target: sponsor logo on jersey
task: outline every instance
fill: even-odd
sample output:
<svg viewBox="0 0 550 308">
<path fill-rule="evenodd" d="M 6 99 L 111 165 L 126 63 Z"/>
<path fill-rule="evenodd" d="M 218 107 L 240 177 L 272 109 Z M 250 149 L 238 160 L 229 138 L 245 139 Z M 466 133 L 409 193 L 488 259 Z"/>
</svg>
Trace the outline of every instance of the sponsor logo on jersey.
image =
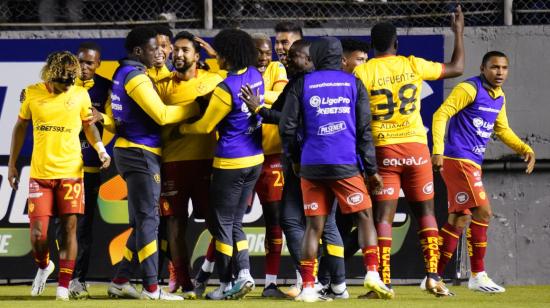
<svg viewBox="0 0 550 308">
<path fill-rule="evenodd" d="M 318 203 L 314 202 L 310 203 L 304 203 L 304 210 L 316 211 L 317 210 L 319 206 L 318 207 Z"/>
<path fill-rule="evenodd" d="M 350 195 L 347 198 L 347 203 L 352 206 L 360 204 L 363 200 L 364 199 L 363 194 L 358 192 Z"/>
<path fill-rule="evenodd" d="M 318 135 L 330 135 L 346 130 L 346 124 L 343 120 L 338 122 L 332 122 L 319 127 L 318 131 Z"/>
<path fill-rule="evenodd" d="M 469 195 L 465 192 L 458 192 L 455 196 L 455 200 L 458 204 L 462 204 L 466 203 L 469 199 Z"/>
<path fill-rule="evenodd" d="M 382 164 L 385 166 L 395 166 L 393 167 L 406 165 L 407 166 L 414 166 L 412 165 L 418 166 L 426 164 L 429 161 L 425 158 L 421 157 L 417 157 L 411 156 L 412 157 L 404 158 L 387 158 L 383 159 Z"/>
<path fill-rule="evenodd" d="M 383 188 L 379 193 L 378 191 L 377 195 L 393 195 L 395 191 L 396 190 L 392 187 L 387 187 L 389 188 Z"/>
<path fill-rule="evenodd" d="M 321 104 L 321 98 L 318 96 L 312 96 L 309 101 L 311 107 L 316 108 L 318 108 Z"/>
<path fill-rule="evenodd" d="M 477 145 L 472 148 L 472 152 L 476 154 L 481 154 L 485 153 L 486 149 L 486 147 L 482 145 Z"/>
</svg>

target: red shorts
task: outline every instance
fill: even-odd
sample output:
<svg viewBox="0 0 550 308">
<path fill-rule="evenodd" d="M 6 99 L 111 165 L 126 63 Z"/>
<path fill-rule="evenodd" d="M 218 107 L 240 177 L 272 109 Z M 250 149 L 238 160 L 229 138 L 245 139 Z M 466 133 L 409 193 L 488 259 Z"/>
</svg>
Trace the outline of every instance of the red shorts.
<svg viewBox="0 0 550 308">
<path fill-rule="evenodd" d="M 372 205 L 363 177 L 358 175 L 349 178 L 337 180 L 309 180 L 301 177 L 301 186 L 303 197 L 305 216 L 326 216 L 330 214 L 335 197 L 337 198 L 342 214 L 348 214 L 358 212 L 371 207 Z"/>
<path fill-rule="evenodd" d="M 441 174 L 445 183 L 447 188 L 448 204 L 448 213 L 455 213 L 471 214 L 469 209 L 478 206 L 488 206 L 489 202 L 481 179 L 482 171 L 474 165 L 470 163 L 458 160 L 450 159 L 444 159 L 443 168 Z"/>
<path fill-rule="evenodd" d="M 265 155 L 265 157 L 260 176 L 256 184 L 255 190 L 258 195 L 261 204 L 265 204 L 271 202 L 276 202 L 281 201 L 284 182 L 283 173 L 280 154 Z"/>
<path fill-rule="evenodd" d="M 419 143 L 403 143 L 376 147 L 376 154 L 379 173 L 382 177 L 384 186 L 381 192 L 374 196 L 375 201 L 395 200 L 399 198 L 400 189 L 403 189 L 407 201 L 416 202 L 433 199 L 434 195 L 433 176 L 430 155 L 427 145 Z"/>
<path fill-rule="evenodd" d="M 210 179 L 212 172 L 212 160 L 190 160 L 186 161 L 168 162 L 161 165 L 161 176 L 162 182 L 161 186 L 160 209 L 161 216 L 169 216 L 188 217 L 188 206 L 190 198 L 192 202 L 194 217 L 198 219 L 202 219 L 206 218 L 208 211 L 208 206 Z"/>
<path fill-rule="evenodd" d="M 69 214 L 84 214 L 84 190 L 82 178 L 50 179 L 40 179 L 30 178 L 29 183 L 28 213 L 28 217 L 58 216 Z"/>
</svg>

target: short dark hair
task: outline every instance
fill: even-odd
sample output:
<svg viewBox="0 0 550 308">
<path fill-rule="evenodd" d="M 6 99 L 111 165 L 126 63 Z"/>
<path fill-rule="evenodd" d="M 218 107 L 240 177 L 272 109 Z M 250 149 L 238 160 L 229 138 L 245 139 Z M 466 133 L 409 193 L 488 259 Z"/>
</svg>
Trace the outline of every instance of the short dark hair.
<svg viewBox="0 0 550 308">
<path fill-rule="evenodd" d="M 125 42 L 125 48 L 128 53 L 132 53 L 133 49 L 136 47 L 140 47 L 148 43 L 151 38 L 155 38 L 157 34 L 155 30 L 150 27 L 142 26 L 138 26 L 130 31 L 127 36 Z"/>
<path fill-rule="evenodd" d="M 201 51 L 201 47 L 199 43 L 196 41 L 195 40 L 195 35 L 187 31 L 182 31 L 178 33 L 174 36 L 173 43 L 181 39 L 185 39 L 189 40 L 192 44 L 195 50 L 195 52 L 199 52 Z"/>
<path fill-rule="evenodd" d="M 396 28 L 393 24 L 386 22 L 382 22 L 375 25 L 371 30 L 371 43 L 373 48 L 379 52 L 383 52 L 387 50 L 394 44 L 397 37 L 397 33 Z"/>
<path fill-rule="evenodd" d="M 283 32 L 291 32 L 299 34 L 301 38 L 303 38 L 303 34 L 302 27 L 296 23 L 285 21 L 286 22 L 281 22 L 277 24 L 276 24 L 274 29 L 276 33 Z"/>
<path fill-rule="evenodd" d="M 507 59 L 508 59 L 507 55 L 502 52 L 498 51 L 489 51 L 483 56 L 482 61 L 482 66 L 485 66 L 489 60 L 493 57 L 503 57 Z"/>
<path fill-rule="evenodd" d="M 101 53 L 102 50 L 100 45 L 97 43 L 93 41 L 87 41 L 83 42 L 79 45 L 78 50 L 84 49 L 98 51 L 96 52 Z"/>
<path fill-rule="evenodd" d="M 172 32 L 168 26 L 164 25 L 155 25 L 153 27 L 156 32 L 156 35 L 162 35 L 166 36 L 172 41 L 174 37 Z"/>
<path fill-rule="evenodd" d="M 251 36 L 245 31 L 237 29 L 224 29 L 217 34 L 214 38 L 213 46 L 219 56 L 225 59 L 230 66 L 230 69 L 235 70 L 242 69 L 255 64 L 257 59 L 257 51 Z"/>
<path fill-rule="evenodd" d="M 357 51 L 362 51 L 360 52 L 368 53 L 369 49 L 369 45 L 367 42 L 354 39 L 350 38 L 344 38 L 340 40 L 342 45 L 343 51 L 345 53 L 349 53 Z"/>
<path fill-rule="evenodd" d="M 306 39 L 301 39 L 294 42 L 293 43 L 290 48 L 291 49 L 295 50 L 299 50 L 304 48 L 312 46 L 311 45 L 311 41 L 310 41 Z"/>
</svg>

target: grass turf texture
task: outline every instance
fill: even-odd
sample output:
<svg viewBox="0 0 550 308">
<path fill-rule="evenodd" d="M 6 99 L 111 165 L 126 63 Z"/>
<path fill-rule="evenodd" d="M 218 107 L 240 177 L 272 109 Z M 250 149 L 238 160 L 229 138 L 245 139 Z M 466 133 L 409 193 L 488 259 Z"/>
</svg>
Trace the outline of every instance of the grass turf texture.
<svg viewBox="0 0 550 308">
<path fill-rule="evenodd" d="M 315 307 L 319 305 L 330 307 L 345 307 L 350 308 L 370 306 L 397 307 L 415 308 L 420 307 L 428 307 L 447 308 L 454 307 L 461 308 L 484 307 L 550 307 L 550 286 L 507 286 L 506 293 L 492 295 L 469 291 L 465 286 L 457 287 L 451 286 L 451 290 L 456 293 L 456 297 L 437 298 L 420 290 L 417 286 L 395 286 L 396 298 L 388 301 L 378 300 L 369 300 L 357 299 L 357 296 L 364 293 L 365 289 L 356 286 L 348 288 L 352 297 L 348 300 L 338 300 L 327 303 L 315 303 L 314 305 L 286 300 L 265 299 L 261 297 L 262 286 L 258 286 L 255 290 L 244 299 L 239 301 L 227 301 L 187 300 L 182 302 L 123 300 L 112 300 L 106 296 L 107 284 L 92 284 L 89 289 L 92 299 L 66 302 L 55 301 L 55 294 L 56 284 L 48 284 L 44 293 L 39 297 L 30 297 L 30 286 L 0 286 L 0 307 L 76 307 L 80 308 L 89 307 L 133 308 L 144 307 L 172 307 L 176 306 L 195 307 L 222 307 L 227 308 L 236 307 L 240 308 L 257 307 L 267 308 L 272 307 L 302 307 L 306 306 Z M 209 287 L 208 292 L 213 288 Z"/>
</svg>

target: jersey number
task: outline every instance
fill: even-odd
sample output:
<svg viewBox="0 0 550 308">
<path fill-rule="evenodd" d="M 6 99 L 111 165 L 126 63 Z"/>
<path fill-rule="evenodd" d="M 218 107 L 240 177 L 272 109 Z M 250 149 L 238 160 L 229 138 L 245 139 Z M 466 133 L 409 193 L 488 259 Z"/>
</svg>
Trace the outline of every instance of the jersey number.
<svg viewBox="0 0 550 308">
<path fill-rule="evenodd" d="M 400 103 L 394 102 L 393 98 L 393 94 L 390 90 L 386 89 L 371 90 L 371 96 L 381 95 L 385 95 L 387 99 L 387 104 L 378 104 L 377 107 L 378 110 L 387 110 L 386 114 L 378 115 L 373 115 L 373 120 L 389 120 L 393 115 L 396 107 L 399 107 L 399 112 L 403 115 L 407 115 L 413 112 L 416 108 L 415 101 L 416 103 L 416 95 L 417 89 L 416 85 L 412 84 L 406 84 L 401 87 L 398 92 L 398 96 Z M 409 90 L 410 95 L 404 95 Z M 407 106 L 410 104 L 410 107 Z"/>
<path fill-rule="evenodd" d="M 82 186 L 80 185 L 82 184 L 78 183 L 70 184 L 66 183 L 62 185 L 64 186 L 62 187 L 67 188 L 66 193 L 64 197 L 64 200 L 71 200 L 78 199 L 80 195 Z"/>
<path fill-rule="evenodd" d="M 284 184 L 284 179 L 281 171 L 279 170 L 274 170 L 273 169 L 272 174 L 277 175 L 277 179 L 275 181 L 273 185 L 275 187 L 282 187 Z"/>
</svg>

